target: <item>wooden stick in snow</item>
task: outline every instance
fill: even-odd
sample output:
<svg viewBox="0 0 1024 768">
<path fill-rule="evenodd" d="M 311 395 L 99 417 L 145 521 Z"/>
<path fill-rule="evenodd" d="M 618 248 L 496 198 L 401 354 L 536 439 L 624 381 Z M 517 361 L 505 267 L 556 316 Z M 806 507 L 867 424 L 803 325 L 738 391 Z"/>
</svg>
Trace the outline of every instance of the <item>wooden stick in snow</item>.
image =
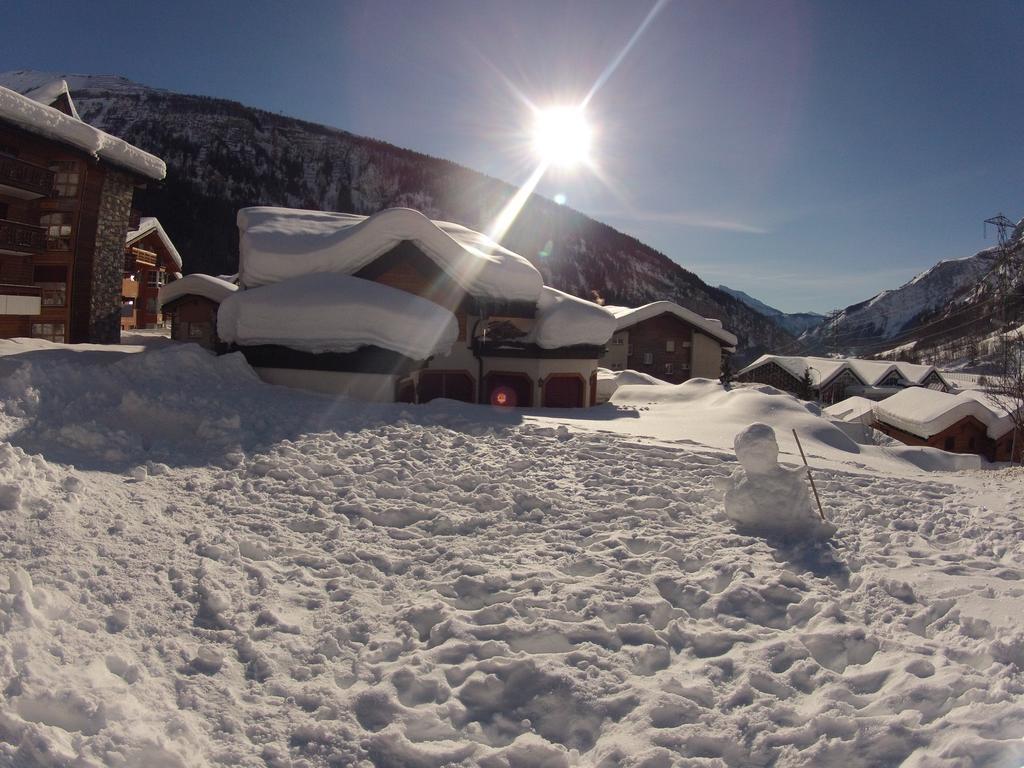
<svg viewBox="0 0 1024 768">
<path fill-rule="evenodd" d="M 807 475 L 818 506 L 820 518 L 824 521 L 825 519 L 819 495 L 812 474 L 797 433 L 794 427 L 792 431 L 801 456 L 807 471 Z"/>
</svg>

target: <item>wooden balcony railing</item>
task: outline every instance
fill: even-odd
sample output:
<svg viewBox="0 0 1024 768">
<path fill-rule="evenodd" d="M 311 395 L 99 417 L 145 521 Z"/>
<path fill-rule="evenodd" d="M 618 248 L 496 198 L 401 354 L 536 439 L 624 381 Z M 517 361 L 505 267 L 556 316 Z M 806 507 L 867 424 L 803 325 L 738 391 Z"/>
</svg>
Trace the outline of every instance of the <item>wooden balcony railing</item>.
<svg viewBox="0 0 1024 768">
<path fill-rule="evenodd" d="M 0 156 L 0 185 L 10 186 L 36 195 L 45 197 L 51 195 L 54 187 L 54 173 L 45 167 L 39 166 L 6 156 Z"/>
<path fill-rule="evenodd" d="M 4 219 L 0 219 L 0 250 L 13 251 L 27 253 L 43 253 L 46 249 L 46 228 Z"/>
<path fill-rule="evenodd" d="M 0 283 L 0 295 L 7 296 L 16 296 L 41 297 L 41 289 L 37 286 L 33 285 L 15 284 L 10 284 Z"/>
</svg>

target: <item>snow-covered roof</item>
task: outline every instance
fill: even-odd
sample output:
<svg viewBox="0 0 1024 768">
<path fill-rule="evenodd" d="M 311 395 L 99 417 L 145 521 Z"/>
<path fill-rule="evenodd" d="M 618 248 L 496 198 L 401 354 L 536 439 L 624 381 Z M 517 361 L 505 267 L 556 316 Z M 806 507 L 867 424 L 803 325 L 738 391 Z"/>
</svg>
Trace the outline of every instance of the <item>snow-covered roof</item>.
<svg viewBox="0 0 1024 768">
<path fill-rule="evenodd" d="M 183 264 L 181 257 L 160 223 L 156 217 L 141 217 L 138 228 L 128 231 L 126 235 L 126 245 L 130 245 L 155 232 L 167 250 L 177 267 L 181 268 Z"/>
<path fill-rule="evenodd" d="M 418 361 L 450 351 L 458 335 L 458 324 L 452 312 L 428 300 L 386 285 L 338 273 L 319 273 L 299 276 L 277 283 L 235 292 L 223 300 L 218 311 L 218 335 L 223 341 L 245 345 L 273 344 L 313 353 L 346 353 L 371 345 L 394 351 Z"/>
<path fill-rule="evenodd" d="M 873 410 L 876 403 L 868 398 L 857 396 L 852 396 L 823 409 L 824 413 L 835 420 L 846 422 L 871 421 L 873 416 Z"/>
<path fill-rule="evenodd" d="M 985 425 L 989 437 L 998 438 L 1007 433 L 1013 426 L 1009 411 L 983 392 L 969 391 L 953 394 L 921 387 L 914 387 L 903 390 L 874 406 L 875 419 L 925 439 L 941 432 L 967 416 L 973 416 Z"/>
<path fill-rule="evenodd" d="M 802 379 L 808 369 L 813 369 L 817 376 L 812 373 L 811 381 L 815 387 L 826 384 L 849 367 L 844 360 L 839 359 L 798 356 L 786 356 L 765 354 L 738 372 L 738 376 L 767 364 L 774 363 L 798 379 Z"/>
<path fill-rule="evenodd" d="M 187 295 L 195 295 L 207 298 L 215 302 L 220 303 L 238 290 L 237 285 L 218 278 L 203 274 L 191 274 L 166 284 L 161 287 L 158 293 L 158 303 L 161 308 L 166 304 Z"/>
<path fill-rule="evenodd" d="M 709 318 L 705 318 L 694 312 L 673 302 L 667 301 L 658 301 L 635 308 L 616 306 L 605 307 L 617 318 L 616 330 L 622 330 L 643 321 L 666 313 L 670 313 L 723 343 L 724 345 L 732 347 L 737 344 L 737 336 L 723 329 L 721 321 Z"/>
<path fill-rule="evenodd" d="M 71 95 L 67 82 L 62 78 L 57 78 L 22 92 L 24 96 L 47 106 L 52 106 L 62 96 L 66 96 L 72 118 L 80 119 L 78 112 Z"/>
<path fill-rule="evenodd" d="M 60 111 L 0 85 L 0 119 L 11 123 L 21 128 L 82 150 L 98 159 L 109 162 L 151 179 L 160 180 L 166 176 L 166 166 L 161 159 Z"/>
<path fill-rule="evenodd" d="M 605 345 L 616 330 L 616 318 L 603 307 L 589 301 L 575 297 L 545 285 L 537 304 L 538 309 L 532 339 L 540 348 L 551 349 L 576 345 Z"/>
<path fill-rule="evenodd" d="M 896 371 L 907 384 L 920 384 L 933 372 L 938 373 L 933 366 L 890 361 L 853 358 L 835 358 L 808 356 L 789 356 L 765 354 L 738 372 L 738 375 L 748 372 L 768 363 L 775 363 L 798 379 L 802 379 L 806 370 L 810 368 L 819 375 L 812 375 L 813 386 L 818 387 L 826 385 L 834 378 L 844 371 L 849 369 L 865 386 L 875 386 L 884 380 L 890 373 Z"/>
<path fill-rule="evenodd" d="M 504 300 L 536 302 L 540 296 L 543 282 L 539 271 L 523 257 L 500 246 L 482 234 L 453 223 L 431 220 L 418 211 L 405 208 L 386 209 L 370 216 L 268 207 L 240 209 L 237 218 L 240 235 L 240 260 L 239 283 L 248 288 L 275 283 L 309 273 L 330 273 L 353 274 L 403 241 L 410 240 L 473 296 Z"/>
</svg>

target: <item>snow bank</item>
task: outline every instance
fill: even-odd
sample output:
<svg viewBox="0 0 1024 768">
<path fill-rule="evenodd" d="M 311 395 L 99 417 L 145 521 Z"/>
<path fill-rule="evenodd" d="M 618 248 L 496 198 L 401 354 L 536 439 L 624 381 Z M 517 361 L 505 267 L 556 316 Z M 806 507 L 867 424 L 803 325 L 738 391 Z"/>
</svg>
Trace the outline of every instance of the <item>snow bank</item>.
<svg viewBox="0 0 1024 768">
<path fill-rule="evenodd" d="M 597 396 L 598 402 L 606 402 L 619 387 L 630 385 L 670 385 L 666 382 L 644 373 L 629 369 L 620 371 L 614 371 L 602 368 L 597 368 Z"/>
<path fill-rule="evenodd" d="M 708 381 L 665 405 L 608 406 L 554 429 L 481 406 L 437 401 L 425 407 L 338 401 L 261 384 L 238 354 L 214 357 L 191 344 L 135 354 L 20 353 L 0 360 L 0 765 L 226 768 L 230 766 L 477 766 L 499 768 L 587 766 L 1011 766 L 1024 762 L 1024 575 L 1019 472 L 920 475 L 827 469 L 814 474 L 840 538 L 831 555 L 737 535 L 715 486 L 736 468 L 729 455 L 706 446 L 653 444 L 627 436 L 584 431 L 585 423 L 649 430 L 727 419 L 736 411 L 774 410 L 797 424 L 793 398 L 749 388 L 740 408 L 692 408 L 714 400 Z"/>
<path fill-rule="evenodd" d="M 765 423 L 775 429 L 781 446 L 795 464 L 801 460 L 790 430 L 797 429 L 811 458 L 874 471 L 895 472 L 976 469 L 981 466 L 981 458 L 973 455 L 947 453 L 934 448 L 902 446 L 897 447 L 866 445 L 861 437 L 856 440 L 823 416 L 817 406 L 799 400 L 790 394 L 766 385 L 739 385 L 726 390 L 718 381 L 696 378 L 679 385 L 621 386 L 609 400 L 613 406 L 637 409 L 639 418 L 615 423 L 601 422 L 601 427 L 677 441 L 688 441 L 730 449 L 737 433 L 753 422 Z"/>
<path fill-rule="evenodd" d="M 537 306 L 537 313 L 532 338 L 538 346 L 548 349 L 577 345 L 587 345 L 602 346 L 608 342 L 615 330 L 615 317 L 602 307 L 592 302 L 581 299 L 544 285 Z"/>
<path fill-rule="evenodd" d="M 541 274 L 527 260 L 495 243 L 482 234 L 448 222 L 432 221 L 417 211 L 403 208 L 388 209 L 368 217 L 348 214 L 266 207 L 240 209 L 237 219 L 240 232 L 240 260 L 239 281 L 242 286 L 252 288 L 311 273 L 354 273 L 405 240 L 411 241 L 444 269 L 472 295 L 505 300 L 538 301 L 542 286 Z"/>
<path fill-rule="evenodd" d="M 179 269 L 183 266 L 182 258 L 160 223 L 155 217 L 140 217 L 139 226 L 135 229 L 129 230 L 126 235 L 126 245 L 130 245 L 154 232 L 158 235 L 158 237 Z"/>
<path fill-rule="evenodd" d="M 222 302 L 238 290 L 238 286 L 222 279 L 203 274 L 195 273 L 180 278 L 161 287 L 158 293 L 158 303 L 161 308 L 166 304 L 186 295 L 197 295 L 218 303 Z"/>
<path fill-rule="evenodd" d="M 969 390 L 954 394 L 917 387 L 904 390 L 875 405 L 875 415 L 879 420 L 924 439 L 929 438 L 968 416 L 974 417 L 986 426 L 989 438 L 999 438 L 1014 427 L 1008 411 L 984 392 Z"/>
<path fill-rule="evenodd" d="M 673 302 L 667 301 L 658 301 L 636 308 L 613 306 L 606 307 L 617 319 L 616 329 L 620 330 L 665 313 L 669 313 L 694 326 L 729 347 L 735 347 L 737 343 L 736 335 L 724 330 L 720 320 L 703 317 L 692 311 Z"/>
<path fill-rule="evenodd" d="M 451 312 L 430 301 L 389 286 L 341 274 L 321 273 L 292 278 L 282 282 L 233 293 L 221 303 L 218 313 L 218 336 L 225 342 L 243 345 L 276 344 L 311 353 L 333 352 L 347 353 L 371 344 L 419 360 L 449 352 L 458 335 L 458 323 Z"/>
<path fill-rule="evenodd" d="M 0 86 L 0 119 L 8 121 L 26 130 L 75 147 L 97 158 L 122 167 L 154 180 L 162 180 L 166 175 L 166 166 L 162 160 L 122 140 L 97 129 L 54 108 L 38 103 L 32 99 Z"/>
</svg>

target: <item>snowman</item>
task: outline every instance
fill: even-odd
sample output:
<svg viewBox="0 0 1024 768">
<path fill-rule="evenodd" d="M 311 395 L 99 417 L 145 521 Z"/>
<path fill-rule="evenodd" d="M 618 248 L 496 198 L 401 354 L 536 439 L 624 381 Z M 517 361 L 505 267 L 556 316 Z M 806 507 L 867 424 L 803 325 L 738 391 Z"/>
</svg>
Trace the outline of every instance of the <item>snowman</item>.
<svg viewBox="0 0 1024 768">
<path fill-rule="evenodd" d="M 770 426 L 756 422 L 740 432 L 734 440 L 735 453 L 742 467 L 729 478 L 719 482 L 718 487 L 725 492 L 725 511 L 739 532 L 771 538 L 789 540 L 807 539 L 821 541 L 828 539 L 836 532 L 835 526 L 823 520 L 812 506 L 804 470 L 784 468 L 778 462 L 779 449 L 774 430 Z"/>
</svg>

